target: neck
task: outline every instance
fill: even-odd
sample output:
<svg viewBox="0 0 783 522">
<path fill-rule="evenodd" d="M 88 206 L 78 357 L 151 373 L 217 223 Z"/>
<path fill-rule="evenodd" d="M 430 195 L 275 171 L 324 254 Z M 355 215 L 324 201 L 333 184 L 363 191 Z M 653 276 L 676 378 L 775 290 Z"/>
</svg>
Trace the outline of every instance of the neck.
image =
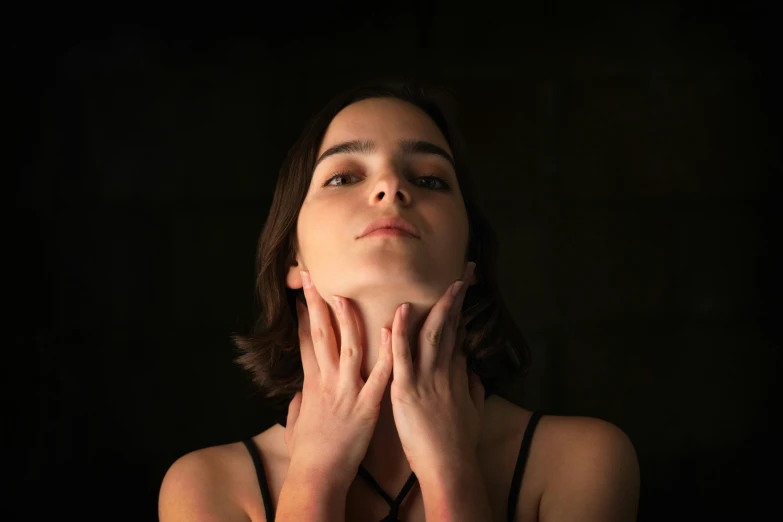
<svg viewBox="0 0 783 522">
<path fill-rule="evenodd" d="M 365 382 L 375 366 L 379 356 L 381 327 L 392 329 L 396 307 L 405 302 L 410 302 L 408 336 L 408 341 L 414 361 L 416 357 L 419 331 L 436 300 L 436 296 L 424 296 L 418 299 L 411 299 L 410 294 L 396 296 L 385 292 L 385 302 L 372 301 L 371 305 L 367 302 L 347 296 L 359 319 L 360 329 L 360 338 L 363 346 L 361 376 Z M 393 375 L 388 382 L 380 404 L 379 417 L 362 464 L 388 494 L 394 497 L 410 476 L 411 470 L 401 444 L 394 419 L 390 392 Z M 336 339 L 340 347 L 340 336 L 336 329 Z M 333 314 L 333 324 L 339 324 Z"/>
<path fill-rule="evenodd" d="M 410 474 L 411 470 L 401 444 L 394 420 L 388 386 L 380 407 L 379 417 L 362 464 L 388 494 L 394 497 L 401 488 Z"/>
<path fill-rule="evenodd" d="M 382 328 L 392 329 L 397 308 L 403 303 L 410 303 L 407 325 L 407 338 L 412 360 L 416 363 L 418 352 L 418 339 L 421 328 L 431 310 L 448 286 L 459 277 L 459 273 L 454 277 L 446 277 L 439 285 L 394 285 L 388 284 L 336 289 L 329 288 L 328 283 L 320 285 L 319 292 L 330 309 L 330 318 L 334 331 L 338 349 L 342 346 L 339 323 L 333 307 L 332 294 L 337 294 L 348 299 L 349 309 L 357 318 L 358 336 L 362 349 L 361 377 L 365 382 L 378 361 Z M 362 464 L 388 494 L 393 495 L 401 489 L 411 472 L 410 467 L 401 444 L 394 419 L 390 393 L 393 377 L 392 373 L 380 404 L 379 417 Z"/>
</svg>

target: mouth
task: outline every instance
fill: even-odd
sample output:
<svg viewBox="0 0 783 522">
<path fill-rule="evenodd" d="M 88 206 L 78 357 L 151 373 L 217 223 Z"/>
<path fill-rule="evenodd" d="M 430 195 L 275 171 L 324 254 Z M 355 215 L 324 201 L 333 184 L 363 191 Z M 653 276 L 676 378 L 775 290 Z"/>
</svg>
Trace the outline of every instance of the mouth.
<svg viewBox="0 0 783 522">
<path fill-rule="evenodd" d="M 419 238 L 418 229 L 411 223 L 399 216 L 389 216 L 376 219 L 367 226 L 360 237 L 372 235 L 400 236 L 399 231 L 410 237 Z M 380 230 L 393 230 L 397 232 L 391 233 L 377 232 Z"/>
<path fill-rule="evenodd" d="M 414 238 L 416 237 L 404 230 L 396 228 L 379 228 L 367 234 L 362 237 L 401 237 Z"/>
</svg>

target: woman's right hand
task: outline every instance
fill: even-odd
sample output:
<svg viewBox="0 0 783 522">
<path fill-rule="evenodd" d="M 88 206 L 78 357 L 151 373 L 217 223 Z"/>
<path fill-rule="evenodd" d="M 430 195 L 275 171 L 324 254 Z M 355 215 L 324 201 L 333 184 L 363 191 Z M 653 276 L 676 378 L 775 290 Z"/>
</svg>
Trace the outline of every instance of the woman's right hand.
<svg viewBox="0 0 783 522">
<path fill-rule="evenodd" d="M 305 481 L 331 482 L 333 486 L 344 487 L 346 492 L 356 475 L 367 450 L 378 419 L 381 401 L 393 369 L 390 334 L 380 348 L 378 360 L 365 382 L 360 374 L 363 353 L 357 323 L 358 319 L 348 299 L 335 296 L 343 304 L 342 309 L 336 302 L 334 308 L 339 324 L 341 350 L 337 350 L 335 333 L 330 320 L 329 307 L 310 282 L 309 275 L 303 271 L 302 276 L 307 308 L 297 300 L 300 348 L 304 374 L 303 390 L 295 395 L 289 406 L 285 434 L 285 440 L 290 458 L 289 475 Z"/>
</svg>

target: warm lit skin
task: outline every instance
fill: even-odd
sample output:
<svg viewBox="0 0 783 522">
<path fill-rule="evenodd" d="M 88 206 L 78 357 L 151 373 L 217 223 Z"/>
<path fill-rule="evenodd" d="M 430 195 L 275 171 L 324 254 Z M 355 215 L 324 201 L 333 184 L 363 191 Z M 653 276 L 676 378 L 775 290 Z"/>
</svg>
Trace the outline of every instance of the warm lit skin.
<svg viewBox="0 0 783 522">
<path fill-rule="evenodd" d="M 433 306 L 454 281 L 461 278 L 467 260 L 464 256 L 468 240 L 468 218 L 453 166 L 449 160 L 438 155 L 419 153 L 401 156 L 398 152 L 398 141 L 403 140 L 421 140 L 435 144 L 451 155 L 451 149 L 435 123 L 419 108 L 397 99 L 370 99 L 355 103 L 345 108 L 333 119 L 322 141 L 318 156 L 337 144 L 353 140 L 367 140 L 375 143 L 377 151 L 367 154 L 338 154 L 327 157 L 316 166 L 308 192 L 300 212 L 297 226 L 298 240 L 297 265 L 286 275 L 289 288 L 302 288 L 300 269 L 308 271 L 317 290 L 330 307 L 333 325 L 337 325 L 332 298 L 335 294 L 348 298 L 358 314 L 363 346 L 362 377 L 366 379 L 376 362 L 382 326 L 391 329 L 396 309 L 404 302 L 411 303 L 409 339 L 414 358 L 420 328 Z M 387 386 L 376 427 L 363 464 L 375 476 L 402 485 L 410 472 L 396 429 Z M 378 216 L 400 215 L 418 228 L 420 238 L 394 237 L 358 238 L 367 224 Z M 433 179 L 415 179 L 429 174 L 441 177 L 449 187 Z M 334 174 L 342 172 L 350 173 L 330 181 L 330 186 L 323 186 Z M 340 347 L 339 328 L 335 328 L 337 343 Z"/>
<path fill-rule="evenodd" d="M 361 375 L 366 380 L 378 361 L 381 327 L 392 330 L 394 381 L 389 380 L 363 464 L 391 496 L 396 496 L 414 467 L 427 521 L 449 522 L 506 520 L 505 512 L 491 512 L 486 486 L 475 451 L 481 428 L 508 422 L 520 414 L 483 417 L 484 389 L 473 380 L 468 397 L 465 356 L 449 356 L 450 347 L 461 344 L 445 336 L 440 343 L 429 342 L 435 324 L 444 324 L 447 310 L 460 310 L 465 286 L 455 299 L 443 299 L 447 289 L 456 279 L 475 282 L 462 272 L 468 260 L 464 258 L 468 237 L 467 215 L 451 161 L 436 154 L 399 155 L 399 140 L 416 140 L 429 143 L 451 156 L 451 151 L 436 125 L 417 107 L 395 99 L 369 99 L 350 105 L 333 118 L 320 147 L 319 157 L 336 145 L 353 140 L 373 141 L 377 149 L 371 154 L 334 154 L 318 163 L 298 220 L 297 265 L 290 268 L 285 281 L 290 289 L 303 288 L 301 271 L 309 271 L 313 285 L 303 292 L 320 326 L 328 310 L 339 350 L 341 325 L 332 295 L 346 297 L 358 315 L 363 359 Z M 546 415 L 537 429 L 526 474 L 537 471 L 540 497 L 531 499 L 539 522 L 629 522 L 637 518 L 640 478 L 638 459 L 629 437 L 615 426 L 598 418 Z M 161 486 L 158 515 L 161 521 L 249 520 L 243 502 L 232 502 L 234 482 L 225 479 L 236 470 L 226 470 L 228 459 L 214 447 L 189 453 L 171 466 Z M 346 494 L 345 483 L 353 474 L 330 481 L 305 466 L 298 471 L 291 460 L 279 499 L 277 520 L 345 520 L 350 488 Z M 417 227 L 421 238 L 393 237 L 357 238 L 371 220 L 383 215 L 401 215 Z M 451 372 L 410 370 L 408 349 L 420 363 L 437 354 L 456 362 Z M 317 377 L 329 362 L 321 357 L 316 364 L 312 343 L 300 342 L 306 374 Z M 310 333 L 310 313 L 298 306 L 299 330 Z M 296 424 L 302 395 L 298 407 L 289 406 L 286 434 Z M 405 302 L 411 303 L 408 327 L 395 312 Z M 442 177 L 449 186 L 440 191 L 436 180 L 415 179 L 433 174 Z M 431 389 L 444 390 L 443 382 L 454 385 L 450 393 L 432 393 Z M 334 398 L 316 387 L 315 398 Z M 323 186 L 338 171 L 346 176 Z M 284 454 L 279 439 L 271 454 Z M 386 381 L 384 376 L 376 388 L 376 401 Z M 513 520 L 522 520 L 521 501 Z"/>
</svg>

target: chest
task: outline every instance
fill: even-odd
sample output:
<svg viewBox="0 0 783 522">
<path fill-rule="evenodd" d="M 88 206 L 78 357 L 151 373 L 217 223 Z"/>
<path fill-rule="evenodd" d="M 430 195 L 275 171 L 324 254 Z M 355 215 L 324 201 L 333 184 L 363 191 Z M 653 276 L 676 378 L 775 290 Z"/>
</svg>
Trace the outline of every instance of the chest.
<svg viewBox="0 0 783 522">
<path fill-rule="evenodd" d="M 520 441 L 513 440 L 501 441 L 480 451 L 478 456 L 482 476 L 493 517 L 493 522 L 505 522 L 509 520 L 507 513 L 513 475 Z M 389 516 L 391 505 L 364 477 L 358 476 L 351 486 L 346 498 L 346 522 L 380 522 Z M 542 492 L 540 468 L 534 458 L 529 458 L 524 473 L 513 522 L 537 522 L 538 504 Z M 424 497 L 417 481 L 404 496 L 399 504 L 397 518 L 402 522 L 425 522 Z M 265 466 L 273 507 L 277 505 L 287 471 L 287 463 L 282 462 L 268 462 Z M 264 521 L 264 510 L 260 496 L 256 490 L 255 495 L 249 495 L 251 505 L 246 510 L 253 522 Z M 380 486 L 392 502 L 397 499 L 408 477 L 400 477 L 396 484 L 388 482 L 385 487 Z M 257 488 L 258 484 L 252 484 L 249 489 Z"/>
<path fill-rule="evenodd" d="M 402 498 L 401 502 L 397 502 L 403 492 L 401 488 L 385 491 L 389 498 L 384 499 L 382 495 L 366 481 L 360 477 L 352 486 L 346 499 L 346 522 L 379 522 L 387 520 L 398 520 L 402 522 L 425 522 L 425 497 L 417 481 Z M 499 493 L 502 489 L 508 492 L 508 485 L 502 485 L 504 481 L 499 478 L 496 471 L 493 475 L 490 470 L 485 470 L 482 475 L 493 516 L 492 521 L 497 522 L 503 522 L 507 521 L 508 496 Z M 396 518 L 386 518 L 391 516 L 391 502 L 399 506 Z M 532 522 L 536 519 L 525 518 L 526 522 Z"/>
</svg>

